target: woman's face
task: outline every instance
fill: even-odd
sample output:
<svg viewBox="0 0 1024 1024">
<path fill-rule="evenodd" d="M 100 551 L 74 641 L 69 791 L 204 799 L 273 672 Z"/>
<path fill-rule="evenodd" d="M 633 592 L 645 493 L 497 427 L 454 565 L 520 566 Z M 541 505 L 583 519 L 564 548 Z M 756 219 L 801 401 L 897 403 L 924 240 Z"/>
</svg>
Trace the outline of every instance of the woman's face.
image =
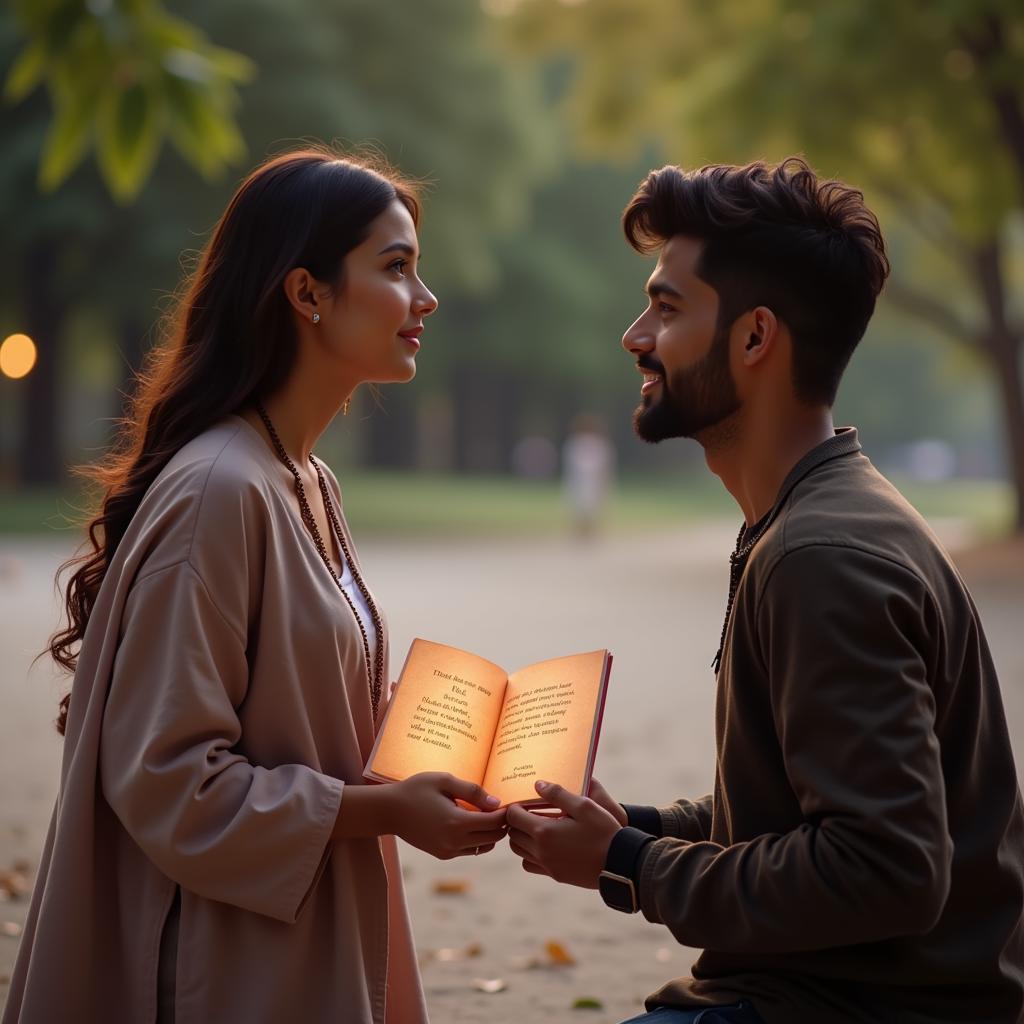
<svg viewBox="0 0 1024 1024">
<path fill-rule="evenodd" d="M 334 356 L 343 361 L 346 375 L 351 374 L 357 383 L 405 382 L 412 379 L 416 373 L 415 357 L 419 349 L 423 320 L 437 308 L 437 300 L 418 277 L 418 242 L 412 217 L 400 201 L 396 200 L 372 224 L 368 237 L 345 257 L 340 286 L 320 301 L 321 321 L 317 326 L 317 335 Z"/>
</svg>

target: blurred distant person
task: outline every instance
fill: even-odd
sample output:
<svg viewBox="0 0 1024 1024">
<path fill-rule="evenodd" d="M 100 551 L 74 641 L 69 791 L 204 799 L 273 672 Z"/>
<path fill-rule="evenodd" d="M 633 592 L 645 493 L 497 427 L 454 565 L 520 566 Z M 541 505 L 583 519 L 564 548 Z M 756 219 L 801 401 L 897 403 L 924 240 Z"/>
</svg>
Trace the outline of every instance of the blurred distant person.
<svg viewBox="0 0 1024 1024">
<path fill-rule="evenodd" d="M 562 449 L 563 481 L 575 533 L 582 538 L 590 537 L 596 532 L 606 505 L 614 477 L 615 451 L 604 430 L 601 420 L 593 415 L 581 414 L 572 421 L 567 438 Z"/>
<path fill-rule="evenodd" d="M 778 165 L 710 166 L 690 172 L 671 166 L 649 173 L 623 214 L 625 234 L 635 249 L 660 256 L 646 287 L 650 304 L 622 338 L 644 379 L 634 429 L 646 441 L 693 437 L 745 515 L 730 563 L 729 593 L 717 656 L 716 760 L 714 793 L 661 808 L 619 805 L 595 782 L 588 799 L 538 781 L 538 791 L 565 814 L 552 821 L 513 806 L 508 816 L 511 844 L 527 870 L 600 891 L 608 906 L 666 925 L 681 944 L 704 949 L 688 977 L 672 981 L 646 1000 L 650 1024 L 765 1022 L 769 1024 L 1013 1024 L 1024 1020 L 1024 813 L 996 673 L 976 609 L 956 569 L 924 521 L 862 454 L 855 428 L 834 429 L 831 412 L 843 369 L 865 330 L 889 269 L 879 225 L 857 190 L 819 177 L 800 159 Z M 643 625 L 643 608 L 629 608 L 630 621 Z"/>
<path fill-rule="evenodd" d="M 101 509 L 89 525 L 92 551 L 79 559 L 66 593 L 69 627 L 50 642 L 53 657 L 76 673 L 58 725 L 65 736 L 61 784 L 3 1020 L 7 1024 L 173 1022 L 424 1022 L 426 1016 L 393 835 L 442 858 L 488 851 L 503 834 L 504 815 L 478 786 L 435 772 L 387 786 L 363 785 L 362 772 L 387 704 L 388 638 L 382 613 L 364 580 L 342 510 L 338 481 L 311 452 L 317 439 L 361 383 L 412 380 L 424 321 L 438 304 L 417 274 L 419 202 L 409 184 L 388 170 L 310 150 L 271 159 L 242 184 L 213 232 L 169 338 L 149 364 L 115 450 L 94 474 L 106 489 Z M 492 811 L 463 810 L 454 798 Z"/>
</svg>

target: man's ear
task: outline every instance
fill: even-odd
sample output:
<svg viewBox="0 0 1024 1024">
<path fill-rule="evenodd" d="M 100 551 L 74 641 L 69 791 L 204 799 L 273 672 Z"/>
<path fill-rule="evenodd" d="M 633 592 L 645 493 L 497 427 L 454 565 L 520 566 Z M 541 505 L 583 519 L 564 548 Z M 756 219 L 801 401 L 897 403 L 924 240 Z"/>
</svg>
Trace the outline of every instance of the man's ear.
<svg viewBox="0 0 1024 1024">
<path fill-rule="evenodd" d="M 322 286 L 305 268 L 299 267 L 291 270 L 286 276 L 283 283 L 284 292 L 290 304 L 302 318 L 310 322 L 319 322 L 319 317 L 322 310 L 322 305 L 318 300 L 318 294 L 322 292 Z"/>
<path fill-rule="evenodd" d="M 742 357 L 745 365 L 752 366 L 764 359 L 773 349 L 777 341 L 779 332 L 779 323 L 773 311 L 766 306 L 759 306 L 748 312 L 742 319 L 744 332 Z"/>
</svg>

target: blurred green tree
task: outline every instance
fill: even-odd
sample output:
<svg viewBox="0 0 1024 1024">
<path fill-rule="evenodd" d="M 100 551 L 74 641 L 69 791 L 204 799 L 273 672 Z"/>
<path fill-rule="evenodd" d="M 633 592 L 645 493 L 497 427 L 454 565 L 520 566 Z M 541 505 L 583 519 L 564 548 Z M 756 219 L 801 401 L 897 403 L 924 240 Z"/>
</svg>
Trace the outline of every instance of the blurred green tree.
<svg viewBox="0 0 1024 1024">
<path fill-rule="evenodd" d="M 260 69 L 237 115 L 241 135 L 257 158 L 311 139 L 335 140 L 348 149 L 370 142 L 428 185 L 423 240 L 425 277 L 442 295 L 479 296 L 495 289 L 500 271 L 500 240 L 527 216 L 531 192 L 552 167 L 552 119 L 543 109 L 533 69 L 497 59 L 492 24 L 477 7 L 432 0 L 413 6 L 400 17 L 370 0 L 347 0 L 329 7 L 306 0 L 283 6 L 273 0 L 182 0 L 177 12 L 209 38 L 231 38 Z M 230 182 L 204 182 L 171 150 L 164 149 L 134 204 L 124 209 L 104 199 L 92 167 L 80 165 L 57 192 L 34 197 L 31 178 L 50 116 L 37 93 L 4 114 L 4 141 L 19 157 L 0 169 L 0 211 L 19 226 L 2 240 L 4 262 L 15 270 L 0 288 L 0 301 L 39 336 L 40 362 L 30 379 L 22 442 L 21 477 L 28 481 L 54 480 L 60 475 L 58 345 L 69 311 L 79 302 L 102 309 L 117 336 L 126 373 L 138 366 L 157 307 L 178 284 L 182 249 L 200 246 L 231 191 Z M 371 447 L 377 462 L 404 464 L 415 454 L 412 399 L 396 392 L 386 414 L 370 419 Z M 448 320 L 456 338 L 436 351 L 442 378 L 475 340 L 473 325 Z M 16 39 L 13 21 L 0 13 L 0 67 L 13 52 Z"/>
<path fill-rule="evenodd" d="M 216 176 L 246 151 L 235 122 L 236 84 L 249 78 L 254 68 L 244 56 L 210 44 L 202 33 L 183 20 L 169 16 L 155 0 L 18 0 L 0 15 L 0 67 L 4 68 L 5 113 L 3 120 L 6 154 L 1 171 L 6 223 L 4 249 L 12 269 L 0 289 L 6 305 L 37 343 L 40 361 L 24 385 L 19 478 L 28 483 L 49 483 L 61 477 L 62 383 L 60 373 L 62 333 L 77 303 L 96 301 L 88 266 L 118 220 L 103 191 L 121 205 L 134 200 L 156 164 L 165 136 L 206 178 Z M 80 173 L 74 186 L 56 192 L 81 164 L 92 147 L 103 186 L 94 174 Z M 31 200 L 33 179 L 46 197 Z M 50 111 L 40 97 L 41 84 L 49 95 Z"/>
<path fill-rule="evenodd" d="M 507 0 L 489 7 L 513 15 L 509 28 L 528 53 L 559 54 L 575 62 L 575 73 L 565 101 L 586 153 L 621 156 L 655 140 L 669 159 L 690 165 L 806 153 L 815 165 L 865 186 L 873 201 L 912 229 L 928 250 L 927 265 L 944 264 L 936 275 L 922 274 L 908 258 L 897 259 L 888 299 L 947 336 L 976 349 L 990 364 L 1001 393 L 1007 461 L 1017 496 L 1016 530 L 1024 532 L 1024 401 L 1021 373 L 1024 322 L 1008 291 L 1006 258 L 1011 220 L 1024 201 L 1024 10 L 1016 0 L 949 0 L 928 4 L 892 4 L 881 0 L 825 5 L 809 0 L 743 0 L 725 5 L 699 0 L 592 0 L 558 4 L 545 0 Z"/>
<path fill-rule="evenodd" d="M 477 341 L 460 350 L 451 375 L 446 378 L 455 418 L 455 467 L 467 471 L 508 470 L 515 445 L 524 435 L 539 434 L 553 440 L 564 436 L 568 423 L 579 413 L 619 408 L 612 426 L 628 444 L 630 429 L 629 416 L 638 384 L 620 344 L 621 333 L 642 307 L 640 259 L 623 244 L 617 214 L 640 174 L 640 163 L 624 168 L 567 160 L 556 177 L 537 190 L 529 218 L 500 247 L 500 286 L 493 294 L 459 297 L 456 308 L 438 313 L 473 325 Z"/>
<path fill-rule="evenodd" d="M 53 118 L 40 159 L 39 182 L 46 191 L 61 185 L 93 146 L 105 184 L 118 202 L 134 199 L 153 167 L 165 138 L 169 138 L 184 157 L 206 177 L 241 159 L 246 149 L 233 115 L 238 101 L 236 85 L 249 79 L 255 69 L 243 55 L 211 44 L 193 25 L 169 14 L 154 0 L 15 0 L 12 11 L 26 39 L 7 74 L 3 95 L 10 103 L 19 101 L 44 84 L 53 104 Z"/>
</svg>

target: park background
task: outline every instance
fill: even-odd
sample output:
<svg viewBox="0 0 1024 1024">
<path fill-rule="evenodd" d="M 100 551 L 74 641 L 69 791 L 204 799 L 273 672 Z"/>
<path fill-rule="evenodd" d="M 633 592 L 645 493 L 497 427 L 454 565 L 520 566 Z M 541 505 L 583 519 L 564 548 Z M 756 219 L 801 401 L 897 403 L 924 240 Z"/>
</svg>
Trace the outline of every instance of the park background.
<svg viewBox="0 0 1024 1024">
<path fill-rule="evenodd" d="M 441 303 L 425 334 L 415 383 L 359 395 L 318 447 L 338 473 L 365 568 L 390 614 L 397 652 L 416 634 L 468 647 L 511 667 L 577 649 L 612 647 L 617 667 L 597 773 L 621 799 L 662 800 L 706 789 L 713 766 L 710 660 L 716 645 L 738 512 L 691 442 L 644 446 L 630 433 L 639 380 L 619 338 L 641 309 L 649 263 L 624 245 L 617 217 L 643 174 L 653 166 L 805 155 L 818 170 L 862 186 L 886 233 L 895 272 L 842 386 L 835 419 L 858 425 L 866 451 L 928 517 L 959 560 L 986 618 L 1020 759 L 1024 725 L 1024 660 L 1017 635 L 1024 616 L 1024 409 L 1021 367 L 1024 327 L 1024 13 L 1010 0 L 940 0 L 920 5 L 764 0 L 426 0 L 385 5 L 373 0 L 13 0 L 0 10 L 0 343 L 0 923 L 0 1002 L 55 786 L 60 746 L 50 722 L 63 681 L 33 660 L 57 622 L 52 573 L 77 544 L 76 523 L 89 502 L 69 468 L 99 458 L 174 295 L 235 185 L 262 158 L 308 140 L 375 149 L 426 185 L 422 275 Z M 607 912 L 594 897 L 526 877 L 506 854 L 451 868 L 407 852 L 408 883 L 431 1009 L 436 1020 L 511 1020 L 525 1012 L 613 1021 L 636 1011 L 641 996 L 690 962 L 665 931 Z M 616 452 L 617 481 L 597 535 L 575 537 L 560 480 L 561 447 L 580 414 L 600 418 Z M 35 362 L 18 360 L 30 337 Z"/>
</svg>

